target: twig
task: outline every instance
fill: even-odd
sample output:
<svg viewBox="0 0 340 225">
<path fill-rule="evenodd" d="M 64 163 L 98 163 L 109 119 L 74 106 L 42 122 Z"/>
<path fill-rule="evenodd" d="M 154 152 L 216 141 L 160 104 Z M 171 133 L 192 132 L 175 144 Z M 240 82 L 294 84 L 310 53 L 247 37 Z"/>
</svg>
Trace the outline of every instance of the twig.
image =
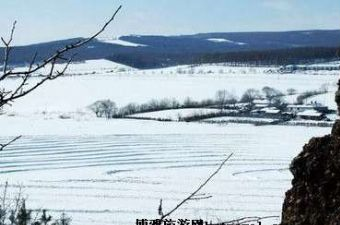
<svg viewBox="0 0 340 225">
<path fill-rule="evenodd" d="M 120 5 L 109 20 L 104 24 L 100 30 L 90 37 L 82 41 L 78 41 L 72 44 L 68 45 L 61 49 L 56 51 L 55 54 L 48 58 L 42 61 L 44 62 L 40 64 L 30 72 L 35 72 L 41 69 L 54 60 L 57 59 L 63 58 L 62 55 L 67 52 L 73 49 L 78 48 L 88 43 L 93 40 L 103 32 L 105 31 L 105 30 L 111 22 L 113 22 L 116 16 L 121 9 L 123 7 Z M 4 73 L 3 77 L 4 76 L 13 75 L 21 75 L 27 73 L 27 71 L 19 71 L 17 72 L 10 72 Z M 4 79 L 1 76 L 0 81 Z"/>
<path fill-rule="evenodd" d="M 244 217 L 237 219 L 232 220 L 218 223 L 212 224 L 213 225 L 223 225 L 221 224 L 233 225 L 246 224 L 252 222 L 259 222 L 266 219 L 277 218 L 279 218 L 279 216 L 269 216 L 259 217 L 253 216 L 255 217 Z"/>
<path fill-rule="evenodd" d="M 169 216 L 179 208 L 185 203 L 193 198 L 208 182 L 219 172 L 226 163 L 233 155 L 233 153 L 231 153 L 220 165 L 217 169 L 217 170 L 212 173 L 198 188 L 186 198 L 183 200 L 171 210 L 167 213 L 161 216 L 160 220 L 164 220 L 165 218 Z"/>
<path fill-rule="evenodd" d="M 119 11 L 121 10 L 122 6 L 119 6 L 110 18 L 98 31 L 88 38 L 84 39 L 68 45 L 58 50 L 51 56 L 43 60 L 39 63 L 34 66 L 37 56 L 37 52 L 33 57 L 31 62 L 27 70 L 13 72 L 12 70 L 8 70 L 9 55 L 12 48 L 10 43 L 12 42 L 15 29 L 16 22 L 14 22 L 9 40 L 5 42 L 4 38 L 0 38 L 5 46 L 5 56 L 3 68 L 3 73 L 0 77 L 0 82 L 5 79 L 11 76 L 17 77 L 21 77 L 22 81 L 18 85 L 17 87 L 10 91 L 6 90 L 0 90 L 0 108 L 5 105 L 11 102 L 28 94 L 36 89 L 46 82 L 46 81 L 55 79 L 63 75 L 72 61 L 73 57 L 69 58 L 65 58 L 64 55 L 74 49 L 81 47 L 85 45 L 93 40 L 103 32 L 114 20 Z M 46 75 L 40 74 L 43 78 L 39 81 L 33 85 L 28 88 L 25 88 L 28 83 L 29 78 L 31 78 L 34 73 L 37 73 L 50 64 L 52 66 Z M 55 70 L 55 64 L 61 60 L 67 61 L 65 66 L 61 71 Z"/>
<path fill-rule="evenodd" d="M 9 58 L 9 54 L 12 48 L 10 46 L 13 39 L 14 33 L 16 26 L 17 21 L 13 21 L 15 22 L 13 23 L 9 39 L 8 41 L 4 41 L 6 40 L 2 37 L 1 36 L 1 40 L 5 47 L 5 53 L 4 60 L 3 71 L 4 75 L 7 71 L 8 64 Z"/>
<path fill-rule="evenodd" d="M 5 148 L 10 145 L 14 142 L 21 138 L 23 136 L 18 136 L 16 137 L 7 143 L 5 144 L 0 144 L 0 151 L 1 151 Z"/>
</svg>

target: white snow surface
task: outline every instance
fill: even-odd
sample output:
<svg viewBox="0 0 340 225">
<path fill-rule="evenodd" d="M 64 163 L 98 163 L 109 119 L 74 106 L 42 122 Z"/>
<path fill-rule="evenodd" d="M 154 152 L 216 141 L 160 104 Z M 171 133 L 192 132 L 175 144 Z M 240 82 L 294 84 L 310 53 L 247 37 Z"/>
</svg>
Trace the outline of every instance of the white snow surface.
<svg viewBox="0 0 340 225">
<path fill-rule="evenodd" d="M 236 96 L 240 97 L 246 89 L 251 88 L 261 89 L 265 86 L 273 87 L 284 92 L 289 88 L 295 88 L 299 93 L 309 90 L 318 90 L 322 84 L 328 83 L 331 91 L 335 91 L 338 76 L 323 74 L 318 75 L 298 74 L 267 74 L 263 72 L 271 68 L 256 68 L 234 67 L 226 66 L 222 64 L 217 65 L 187 66 L 183 66 L 152 70 L 138 70 L 127 67 L 105 60 L 95 60 L 80 64 L 71 64 L 68 74 L 89 74 L 85 76 L 69 76 L 61 77 L 56 80 L 49 82 L 31 94 L 15 102 L 14 107 L 6 108 L 6 112 L 29 116 L 35 114 L 63 114 L 68 113 L 87 112 L 86 107 L 98 100 L 105 99 L 110 99 L 116 102 L 120 107 L 130 103 L 145 103 L 152 99 L 175 98 L 180 101 L 184 101 L 188 97 L 198 101 L 208 98 L 214 98 L 217 90 L 221 89 L 225 89 Z M 13 86 L 21 80 L 12 79 L 1 84 L 7 87 Z M 31 80 L 32 85 L 40 79 L 36 77 Z M 333 97 L 329 94 L 329 102 L 333 102 Z"/>
<path fill-rule="evenodd" d="M 123 46 L 132 47 L 144 47 L 147 45 L 135 43 L 127 41 L 121 40 L 118 36 L 117 38 L 113 38 L 103 37 L 104 38 L 99 38 L 99 41 L 106 43 L 114 44 Z"/>
<path fill-rule="evenodd" d="M 243 122 L 257 122 L 262 123 L 260 122 L 267 123 L 271 123 L 277 120 L 273 119 L 267 118 L 261 118 L 243 117 L 230 117 L 226 116 L 224 117 L 219 117 L 206 119 L 203 121 L 210 122 L 221 123 L 236 122 L 234 121 Z"/>
<path fill-rule="evenodd" d="M 323 114 L 315 110 L 305 110 L 305 111 L 297 113 L 298 116 L 306 116 L 317 117 L 322 115 Z"/>
<path fill-rule="evenodd" d="M 164 110 L 152 112 L 134 114 L 130 116 L 132 117 L 139 118 L 161 119 L 167 119 L 175 121 L 179 119 L 196 115 L 204 115 L 214 113 L 218 113 L 222 111 L 218 109 L 197 108 L 188 108 L 186 109 L 182 109 Z"/>
<path fill-rule="evenodd" d="M 34 209 L 47 208 L 54 216 L 64 212 L 71 216 L 73 225 L 113 224 L 122 225 L 134 225 L 137 218 L 156 219 L 159 200 L 163 199 L 163 210 L 167 212 L 196 189 L 216 168 L 228 154 L 234 153 L 233 157 L 214 179 L 200 193 L 205 199 L 188 202 L 174 214 L 173 218 L 203 219 L 217 221 L 229 220 L 247 216 L 280 216 L 284 194 L 291 185 L 292 176 L 287 169 L 291 161 L 301 150 L 303 145 L 312 137 L 330 133 L 331 128 L 288 126 L 257 126 L 238 124 L 216 125 L 218 124 L 145 121 L 139 120 L 114 120 L 98 119 L 85 108 L 99 99 L 111 99 L 121 106 L 132 102 L 144 103 L 152 99 L 171 98 L 183 100 L 187 97 L 197 100 L 214 97 L 217 90 L 225 89 L 239 96 L 248 88 L 262 89 L 265 85 L 284 91 L 293 87 L 299 92 L 318 89 L 322 83 L 330 83 L 334 91 L 338 77 L 327 73 L 313 76 L 301 73 L 287 75 L 269 74 L 264 73 L 268 68 L 241 68 L 218 65 L 203 65 L 199 67 L 184 66 L 155 70 L 138 70 L 130 69 L 107 72 L 118 65 L 107 61 L 98 62 L 98 67 L 94 69 L 94 61 L 79 64 L 73 73 L 84 74 L 95 71 L 95 74 L 85 76 L 66 76 L 50 82 L 31 94 L 15 102 L 12 107 L 5 107 L 5 114 L 0 116 L 0 144 L 17 135 L 24 136 L 0 154 L 0 180 L 2 184 L 9 181 L 9 193 L 11 197 L 22 187 L 24 192 L 28 197 L 27 206 Z M 12 79 L 1 84 L 7 87 L 15 85 L 18 80 Z M 280 223 L 276 219 L 263 224 Z M 35 76 L 31 82 L 39 80 Z"/>
<path fill-rule="evenodd" d="M 210 38 L 206 40 L 217 43 L 229 43 L 239 45 L 246 45 L 246 43 L 242 42 L 238 42 L 230 40 L 223 38 Z"/>
<path fill-rule="evenodd" d="M 330 109 L 337 110 L 337 105 L 334 99 L 335 99 L 334 93 L 335 93 L 334 91 L 330 91 L 330 92 L 323 94 L 317 95 L 307 99 L 306 102 L 309 103 L 314 102 L 321 103 L 321 104 L 329 107 Z"/>
<path fill-rule="evenodd" d="M 132 68 L 128 66 L 127 66 L 107 60 L 103 59 L 100 59 L 96 60 L 87 60 L 83 62 L 74 62 L 69 65 L 67 70 L 66 75 L 84 75 L 105 74 L 109 74 L 130 71 L 132 71 L 136 70 Z M 39 75 L 43 74 L 41 75 L 48 74 L 50 70 L 50 66 L 47 66 L 41 70 L 39 70 Z M 56 64 L 55 67 L 56 70 L 60 71 L 64 68 L 66 64 Z M 19 71 L 23 71 L 28 68 L 26 67 L 18 67 L 13 70 L 17 72 Z"/>
<path fill-rule="evenodd" d="M 306 141 L 313 136 L 319 136 L 330 132 L 330 128 L 312 128 L 288 126 L 260 126 L 229 124 L 225 126 L 193 123 L 165 123 L 153 121 L 124 121 L 103 119 L 99 121 L 77 122 L 59 120 L 30 122 L 32 126 L 22 130 L 23 134 L 35 133 L 36 126 L 41 126 L 39 130 L 46 129 L 47 133 L 40 135 L 26 135 L 0 154 L 1 182 L 9 181 L 10 196 L 14 196 L 20 185 L 28 197 L 27 206 L 34 209 L 47 208 L 54 216 L 64 212 L 72 217 L 72 224 L 78 225 L 103 224 L 115 224 L 124 225 L 133 224 L 137 218 L 157 218 L 157 209 L 159 201 L 162 197 L 164 211 L 168 211 L 200 185 L 228 154 L 234 153 L 233 157 L 214 179 L 200 192 L 201 196 L 209 198 L 187 203 L 173 215 L 174 219 L 181 218 L 213 220 L 226 220 L 249 216 L 265 216 L 280 215 L 285 192 L 290 186 L 291 176 L 287 169 L 293 157 L 297 155 Z M 21 121 L 14 118 L 6 124 L 1 121 L 10 134 L 22 126 Z M 77 131 L 85 132 L 83 127 L 87 127 L 88 134 L 81 135 Z M 272 224 L 280 221 L 263 221 L 263 224 Z M 2 136 L 1 142 L 9 138 Z M 1 129 L 1 135 L 8 134 Z"/>
</svg>

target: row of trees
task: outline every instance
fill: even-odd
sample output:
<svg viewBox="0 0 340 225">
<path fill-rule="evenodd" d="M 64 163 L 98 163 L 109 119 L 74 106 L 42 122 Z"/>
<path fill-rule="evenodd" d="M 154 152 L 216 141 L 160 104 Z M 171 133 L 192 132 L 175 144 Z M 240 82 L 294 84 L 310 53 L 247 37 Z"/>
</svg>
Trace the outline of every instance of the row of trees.
<svg viewBox="0 0 340 225">
<path fill-rule="evenodd" d="M 179 51 L 173 52 L 169 51 L 161 52 L 154 49 L 146 48 L 138 48 L 131 52 L 121 52 L 113 54 L 107 58 L 110 60 L 141 69 L 160 68 L 172 66 L 194 64 L 217 63 L 227 63 L 232 66 L 252 66 L 275 65 L 280 66 L 294 64 L 305 64 L 325 61 L 336 60 L 337 58 L 337 51 L 340 49 L 336 47 L 303 47 L 301 48 L 271 49 L 267 50 L 248 50 L 231 52 L 229 51 L 221 51 L 212 53 L 208 51 L 204 52 L 188 52 L 184 51 L 178 52 Z"/>
<path fill-rule="evenodd" d="M 175 99 L 169 99 L 167 98 L 159 100 L 154 99 L 146 103 L 142 104 L 131 103 L 121 108 L 117 107 L 116 103 L 108 99 L 106 100 L 100 100 L 96 102 L 89 106 L 89 109 L 95 113 L 97 117 L 112 118 L 120 118 L 129 115 L 140 113 L 148 112 L 171 109 L 188 108 L 198 108 L 202 107 L 219 108 L 222 110 L 227 106 L 234 106 L 238 103 L 253 103 L 254 99 L 266 98 L 271 105 L 280 107 L 283 103 L 282 98 L 285 95 L 280 91 L 271 87 L 264 87 L 261 91 L 254 89 L 249 89 L 245 91 L 241 98 L 239 98 L 232 93 L 227 90 L 223 89 L 216 92 L 214 99 L 207 99 L 199 101 L 196 101 L 188 97 L 182 103 Z M 296 93 L 295 89 L 289 89 L 290 94 Z"/>
<path fill-rule="evenodd" d="M 242 96 L 240 102 L 247 103 L 252 103 L 255 99 L 259 99 L 264 98 L 268 100 L 270 104 L 275 100 L 283 97 L 286 94 L 284 94 L 280 91 L 274 88 L 266 86 L 262 88 L 262 92 L 256 89 L 251 88 L 251 89 L 246 90 L 244 94 Z"/>
<path fill-rule="evenodd" d="M 142 104 L 131 103 L 121 108 L 117 107 L 116 103 L 110 100 L 99 100 L 88 107 L 95 113 L 97 117 L 112 118 L 121 118 L 132 114 L 148 112 L 171 109 L 190 108 L 202 108 L 200 107 L 218 108 L 222 110 L 226 108 L 235 107 L 237 103 L 246 103 L 252 108 L 256 99 L 263 100 L 267 100 L 268 106 L 277 108 L 283 111 L 286 109 L 287 105 L 283 97 L 289 95 L 297 95 L 297 90 L 293 88 L 290 88 L 284 93 L 279 90 L 269 86 L 265 86 L 260 90 L 252 88 L 246 90 L 240 98 L 231 92 L 225 89 L 218 90 L 215 94 L 215 98 L 211 99 L 205 99 L 200 101 L 196 101 L 188 97 L 182 103 L 173 98 L 171 99 L 167 98 L 159 100 L 154 99 L 146 103 Z M 328 84 L 323 84 L 318 90 L 308 91 L 302 93 L 297 96 L 296 104 L 303 104 L 306 99 L 310 97 L 328 92 Z"/>
<path fill-rule="evenodd" d="M 336 60 L 339 49 L 338 47 L 305 47 L 303 48 L 291 48 L 283 49 L 261 50 L 245 51 L 235 52 L 217 53 L 205 54 L 197 57 L 195 61 L 200 61 L 200 63 L 208 63 L 229 62 L 229 64 L 237 66 L 240 65 L 252 65 L 256 66 L 267 65 L 278 65 L 301 64 L 312 63 L 322 61 Z"/>
</svg>

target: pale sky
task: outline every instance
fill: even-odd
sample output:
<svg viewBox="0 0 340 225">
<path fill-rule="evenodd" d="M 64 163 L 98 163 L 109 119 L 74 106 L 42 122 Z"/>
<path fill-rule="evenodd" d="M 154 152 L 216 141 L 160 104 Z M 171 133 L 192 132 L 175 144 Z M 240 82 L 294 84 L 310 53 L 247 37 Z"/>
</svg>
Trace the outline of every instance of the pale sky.
<svg viewBox="0 0 340 225">
<path fill-rule="evenodd" d="M 24 44 L 76 37 L 85 37 L 96 31 L 111 15 L 117 6 L 122 4 L 123 8 L 117 17 L 117 19 L 103 35 L 111 37 L 132 34 L 152 34 L 169 35 L 190 34 L 208 32 L 260 31 L 277 31 L 319 29 L 340 29 L 340 0 L 2 0 L 0 19 L 0 35 L 7 37 L 13 20 L 18 20 L 15 40 L 15 44 Z"/>
</svg>

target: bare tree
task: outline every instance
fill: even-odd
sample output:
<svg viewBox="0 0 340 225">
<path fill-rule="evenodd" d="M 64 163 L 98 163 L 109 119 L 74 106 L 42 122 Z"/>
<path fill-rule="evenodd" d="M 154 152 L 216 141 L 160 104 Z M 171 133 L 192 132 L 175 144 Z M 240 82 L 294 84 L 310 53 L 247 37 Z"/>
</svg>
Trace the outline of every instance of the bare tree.
<svg viewBox="0 0 340 225">
<path fill-rule="evenodd" d="M 223 110 L 224 109 L 226 104 L 230 104 L 235 105 L 237 102 L 238 101 L 236 96 L 235 96 L 231 93 L 230 93 L 226 90 L 218 90 L 215 95 L 215 98 L 218 105 L 221 110 Z"/>
<path fill-rule="evenodd" d="M 116 105 L 115 102 L 114 102 L 110 100 L 101 100 L 97 101 L 88 107 L 95 113 L 97 117 L 104 117 L 107 119 L 109 119 L 116 115 L 118 110 Z"/>
<path fill-rule="evenodd" d="M 293 88 L 289 88 L 288 90 L 287 88 L 287 94 L 289 95 L 293 95 L 297 94 L 297 90 Z"/>
<path fill-rule="evenodd" d="M 226 101 L 226 104 L 230 104 L 234 106 L 235 108 L 235 104 L 238 102 L 238 98 L 233 94 L 229 94 L 229 95 Z"/>
<path fill-rule="evenodd" d="M 11 70 L 9 63 L 11 56 L 11 52 L 13 48 L 12 44 L 17 22 L 14 22 L 8 39 L 1 37 L 1 40 L 4 46 L 4 56 L 2 70 L 0 74 L 0 109 L 6 105 L 11 105 L 16 100 L 23 97 L 32 92 L 48 81 L 53 80 L 65 74 L 65 73 L 73 59 L 74 56 L 68 56 L 72 51 L 85 45 L 93 40 L 102 33 L 111 24 L 122 7 L 120 5 L 105 24 L 95 33 L 89 37 L 67 45 L 56 51 L 50 56 L 38 62 L 37 61 L 37 57 L 38 53 L 35 53 L 32 57 L 31 61 L 27 69 L 17 71 Z M 10 79 L 19 79 L 15 87 L 9 88 L 5 88 L 4 82 Z M 17 137 L 5 144 L 0 145 L 0 150 L 2 150 L 20 137 Z M 61 69 L 56 69 L 56 63 L 66 63 Z M 34 83 L 32 77 L 37 77 L 40 79 L 34 79 Z M 47 68 L 47 72 L 43 69 Z"/>
<path fill-rule="evenodd" d="M 282 92 L 281 92 L 278 90 L 274 88 L 266 86 L 267 87 L 263 87 L 262 91 L 267 99 L 268 99 L 269 102 L 272 103 L 272 101 L 276 98 L 283 96 Z"/>
<path fill-rule="evenodd" d="M 241 99 L 241 102 L 248 103 L 252 103 L 255 99 L 260 97 L 261 96 L 259 91 L 255 89 L 251 88 L 249 89 L 247 89 L 243 95 Z"/>
<path fill-rule="evenodd" d="M 226 103 L 227 97 L 228 99 L 229 94 L 227 90 L 218 90 L 216 93 L 216 100 L 219 106 L 222 111 Z"/>
</svg>

